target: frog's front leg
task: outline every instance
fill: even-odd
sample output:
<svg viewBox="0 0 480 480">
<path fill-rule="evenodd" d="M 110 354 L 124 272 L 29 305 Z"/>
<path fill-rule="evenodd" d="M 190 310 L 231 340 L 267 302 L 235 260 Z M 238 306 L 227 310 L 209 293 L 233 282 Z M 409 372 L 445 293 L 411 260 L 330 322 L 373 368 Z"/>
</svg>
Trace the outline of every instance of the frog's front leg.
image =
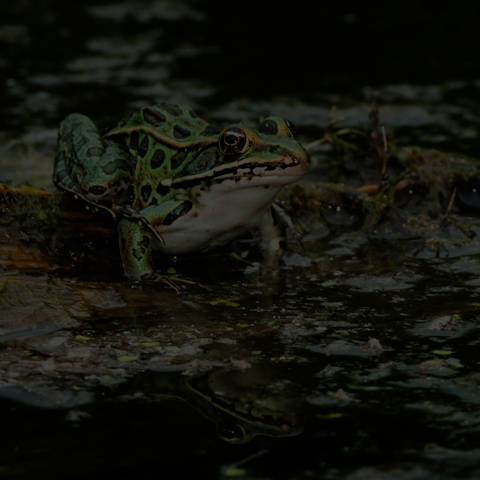
<svg viewBox="0 0 480 480">
<path fill-rule="evenodd" d="M 141 280 L 164 280 L 165 276 L 160 275 L 156 273 L 153 263 L 151 250 L 154 237 L 153 229 L 157 226 L 170 222 L 172 218 L 177 218 L 185 214 L 191 209 L 192 205 L 188 200 L 170 200 L 158 205 L 150 206 L 141 211 L 141 215 L 150 223 L 148 227 L 142 223 L 125 218 L 120 221 L 118 225 L 119 241 L 120 249 L 125 275 L 132 279 Z"/>
</svg>

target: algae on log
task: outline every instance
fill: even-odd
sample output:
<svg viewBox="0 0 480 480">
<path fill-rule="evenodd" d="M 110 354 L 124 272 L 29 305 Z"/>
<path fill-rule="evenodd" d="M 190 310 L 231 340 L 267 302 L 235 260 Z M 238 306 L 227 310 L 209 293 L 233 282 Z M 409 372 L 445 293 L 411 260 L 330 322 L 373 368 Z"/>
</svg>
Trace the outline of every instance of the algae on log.
<svg viewBox="0 0 480 480">
<path fill-rule="evenodd" d="M 42 271 L 69 270 L 77 268 L 81 264 L 86 267 L 93 254 L 97 261 L 102 258 L 111 259 L 113 254 L 118 256 L 115 223 L 105 216 L 94 216 L 82 210 L 82 206 L 74 203 L 60 194 L 34 188 L 28 185 L 21 185 L 16 187 L 0 184 L 0 266 L 7 270 L 18 269 L 25 271 Z M 101 251 L 101 255 L 94 254 Z"/>
</svg>

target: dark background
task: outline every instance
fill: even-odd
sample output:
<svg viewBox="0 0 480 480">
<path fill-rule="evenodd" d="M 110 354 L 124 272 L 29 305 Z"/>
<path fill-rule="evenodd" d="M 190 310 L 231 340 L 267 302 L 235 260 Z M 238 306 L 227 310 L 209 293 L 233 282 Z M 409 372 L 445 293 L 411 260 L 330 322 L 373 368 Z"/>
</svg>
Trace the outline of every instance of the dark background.
<svg viewBox="0 0 480 480">
<path fill-rule="evenodd" d="M 170 81 L 189 82 L 184 89 L 188 100 L 188 89 L 194 81 L 197 87 L 214 89 L 203 109 L 211 109 L 225 101 L 244 96 L 252 100 L 269 98 L 280 95 L 292 96 L 308 102 L 326 92 L 340 94 L 344 100 L 365 86 L 379 88 L 390 83 L 436 84 L 452 80 L 476 80 L 479 75 L 480 36 L 478 32 L 478 4 L 473 2 L 452 3 L 448 9 L 431 3 L 411 1 L 333 2 L 229 2 L 218 1 L 164 2 L 181 8 L 183 13 L 162 15 L 162 2 L 134 2 L 124 15 L 91 15 L 90 7 L 115 6 L 115 2 L 81 1 L 73 3 L 56 0 L 1 1 L 0 22 L 6 26 L 0 33 L 1 82 L 4 86 L 0 91 L 0 129 L 20 128 L 33 120 L 27 108 L 15 108 L 22 99 L 39 89 L 56 97 L 57 107 L 42 113 L 41 121 L 53 126 L 66 114 L 79 108 L 94 116 L 101 116 L 100 108 L 113 116 L 125 111 L 125 106 L 132 96 L 130 88 L 155 81 L 155 71 L 150 70 L 151 79 L 125 75 L 102 80 L 93 67 L 82 80 L 63 77 L 73 59 L 89 54 L 88 41 L 97 37 L 116 37 L 124 40 L 133 39 L 136 45 L 161 32 L 141 53 L 121 67 L 108 63 L 111 56 L 106 51 L 104 67 L 99 60 L 97 70 L 140 69 L 150 54 L 174 58 L 163 65 L 161 59 L 157 64 L 168 71 L 157 72 L 157 79 L 167 76 Z M 181 50 L 185 45 L 196 48 L 195 52 L 184 54 Z M 157 5 L 154 15 L 149 15 L 149 5 Z"/>
</svg>

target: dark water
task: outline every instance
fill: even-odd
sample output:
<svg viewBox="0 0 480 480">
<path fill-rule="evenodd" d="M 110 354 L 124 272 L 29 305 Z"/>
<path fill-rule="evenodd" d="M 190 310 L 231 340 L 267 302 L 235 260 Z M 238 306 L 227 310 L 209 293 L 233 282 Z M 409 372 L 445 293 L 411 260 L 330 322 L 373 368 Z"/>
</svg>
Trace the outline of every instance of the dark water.
<svg viewBox="0 0 480 480">
<path fill-rule="evenodd" d="M 333 212 L 321 228 L 309 213 L 298 216 L 306 230 L 306 254 L 295 246 L 278 281 L 260 280 L 221 252 L 218 257 L 181 260 L 174 267 L 210 287 L 190 289 L 180 296 L 167 289 L 147 286 L 137 290 L 121 279 L 111 244 L 80 243 L 73 274 L 70 259 L 56 258 L 35 271 L 2 269 L 0 314 L 1 478 L 99 478 L 109 474 L 122 478 L 219 478 L 426 479 L 477 478 L 480 474 L 480 376 L 478 352 L 479 265 L 478 218 L 465 219 L 460 207 L 453 207 L 458 223 L 431 223 L 413 211 L 408 220 L 419 230 L 367 231 Z M 480 139 L 477 4 L 449 11 L 425 9 L 417 2 L 336 3 L 315 8 L 307 5 L 271 6 L 267 14 L 259 14 L 259 4 L 185 1 L 115 2 L 6 1 L 0 5 L 0 182 L 14 185 L 25 180 L 38 187 L 53 189 L 50 179 L 57 124 L 69 113 L 82 112 L 104 127 L 142 106 L 164 102 L 189 104 L 204 118 L 219 125 L 239 120 L 255 126 L 262 115 L 279 114 L 293 121 L 304 145 L 322 136 L 333 105 L 343 127 L 364 128 L 376 90 L 381 120 L 394 135 L 398 145 L 416 145 L 478 157 Z M 312 179 L 329 177 L 325 167 L 338 159 L 330 146 L 312 150 Z M 259 436 L 236 446 L 220 439 L 217 430 L 229 439 L 255 431 Z M 99 250 L 113 266 L 99 271 L 88 262 Z"/>
</svg>

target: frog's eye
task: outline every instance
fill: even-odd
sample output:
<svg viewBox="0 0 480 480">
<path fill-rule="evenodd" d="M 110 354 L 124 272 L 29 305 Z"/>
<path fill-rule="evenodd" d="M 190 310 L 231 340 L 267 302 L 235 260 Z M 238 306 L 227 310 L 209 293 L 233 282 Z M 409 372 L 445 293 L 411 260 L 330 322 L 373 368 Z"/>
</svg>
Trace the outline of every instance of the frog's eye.
<svg viewBox="0 0 480 480">
<path fill-rule="evenodd" d="M 247 140 L 248 140 L 246 133 L 239 128 L 233 127 L 226 130 L 221 136 L 219 140 L 219 147 L 221 152 L 226 155 L 237 155 L 242 153 L 246 151 L 249 145 Z"/>
</svg>

